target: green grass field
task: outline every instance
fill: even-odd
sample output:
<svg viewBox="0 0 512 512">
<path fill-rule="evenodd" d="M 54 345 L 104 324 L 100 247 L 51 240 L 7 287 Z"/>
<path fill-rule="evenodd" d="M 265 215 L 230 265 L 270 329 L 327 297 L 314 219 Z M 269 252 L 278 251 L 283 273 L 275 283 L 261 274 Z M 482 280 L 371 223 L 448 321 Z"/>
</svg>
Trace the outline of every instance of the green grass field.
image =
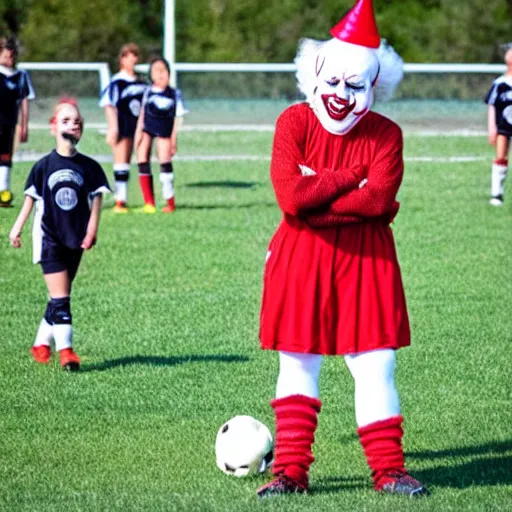
<svg viewBox="0 0 512 512">
<path fill-rule="evenodd" d="M 510 369 L 512 338 L 512 282 L 509 277 L 512 248 L 512 189 L 501 209 L 487 205 L 492 153 L 484 138 L 405 136 L 406 173 L 399 197 L 402 207 L 394 226 L 413 330 L 413 346 L 399 352 L 397 378 L 405 420 L 405 447 L 409 471 L 430 487 L 433 496 L 421 501 L 375 494 L 355 431 L 352 381 L 341 357 L 326 359 L 321 378 L 322 411 L 314 449 L 316 460 L 311 472 L 311 497 L 282 497 L 259 504 L 254 491 L 267 477 L 237 479 L 224 475 L 215 465 L 214 442 L 219 425 L 236 414 L 250 414 L 273 428 L 273 414 L 268 401 L 273 397 L 277 372 L 276 354 L 259 350 L 258 323 L 262 270 L 268 242 L 280 219 L 267 172 L 272 133 L 227 132 L 211 133 L 184 132 L 179 139 L 179 157 L 175 162 L 177 211 L 173 215 L 113 214 L 111 198 L 106 199 L 97 247 L 85 255 L 73 290 L 74 344 L 82 360 L 82 370 L 75 374 L 62 373 L 56 360 L 44 367 L 33 362 L 28 352 L 47 300 L 40 268 L 31 264 L 30 228 L 26 227 L 21 250 L 10 249 L 7 235 L 20 207 L 24 181 L 32 164 L 16 163 L 13 178 L 16 208 L 0 210 L 1 351 L 0 366 L 0 511 L 8 511 L 332 511 L 503 511 L 512 509 L 512 394 Z M 102 136 L 89 129 L 80 147 L 87 154 L 108 154 Z M 51 140 L 45 132 L 33 132 L 23 155 L 51 149 Z M 192 158 L 213 155 L 252 155 L 255 160 L 205 161 Z M 133 205 L 141 205 L 135 171 L 129 186 Z M 451 157 L 475 157 L 481 161 L 449 162 Z M 435 162 L 414 161 L 419 157 L 435 157 Z M 111 179 L 111 165 L 104 166 Z"/>
</svg>

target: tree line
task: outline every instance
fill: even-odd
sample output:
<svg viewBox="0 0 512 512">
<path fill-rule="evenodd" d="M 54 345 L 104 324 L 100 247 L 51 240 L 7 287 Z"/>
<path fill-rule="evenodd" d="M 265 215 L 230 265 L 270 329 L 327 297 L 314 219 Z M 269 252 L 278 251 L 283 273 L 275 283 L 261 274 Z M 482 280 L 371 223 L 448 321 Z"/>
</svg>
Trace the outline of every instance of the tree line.
<svg viewBox="0 0 512 512">
<path fill-rule="evenodd" d="M 176 60 L 182 62 L 291 62 L 295 55 L 298 40 L 302 37 L 329 39 L 329 29 L 355 4 L 353 0 L 187 0 L 175 0 L 176 18 Z M 68 0 L 3 0 L 0 6 L 0 35 L 15 34 L 21 42 L 20 59 L 24 61 L 106 61 L 115 67 L 118 49 L 124 42 L 135 41 L 142 48 L 144 61 L 162 51 L 164 0 L 89 0 L 81 3 Z M 379 31 L 407 62 L 502 62 L 500 44 L 512 40 L 512 0 L 373 0 Z"/>
</svg>

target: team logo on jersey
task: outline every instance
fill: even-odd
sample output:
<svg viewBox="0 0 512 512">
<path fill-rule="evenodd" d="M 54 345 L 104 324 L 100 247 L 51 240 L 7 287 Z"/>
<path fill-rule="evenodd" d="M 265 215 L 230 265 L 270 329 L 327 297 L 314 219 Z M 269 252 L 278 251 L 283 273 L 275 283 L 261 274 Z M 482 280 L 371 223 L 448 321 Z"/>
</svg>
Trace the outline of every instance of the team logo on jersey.
<svg viewBox="0 0 512 512">
<path fill-rule="evenodd" d="M 174 104 L 174 100 L 171 98 L 169 98 L 161 96 L 151 96 L 148 101 L 149 103 L 153 103 L 159 110 L 170 110 Z"/>
<path fill-rule="evenodd" d="M 58 206 L 64 211 L 68 211 L 72 210 L 76 206 L 78 202 L 78 198 L 75 189 L 68 187 L 61 187 L 57 192 L 55 196 L 55 201 Z"/>
<path fill-rule="evenodd" d="M 16 89 L 17 85 L 14 83 L 10 81 L 6 81 L 5 83 L 8 89 L 12 90 Z"/>
<path fill-rule="evenodd" d="M 75 171 L 71 169 L 61 169 L 52 173 L 48 180 L 48 185 L 51 191 L 58 183 L 66 182 L 70 182 L 74 183 L 80 187 L 83 185 L 83 178 L 80 174 Z"/>
<path fill-rule="evenodd" d="M 512 125 L 512 105 L 508 105 L 503 111 L 502 115 L 506 122 L 510 125 Z"/>
<path fill-rule="evenodd" d="M 140 113 L 141 107 L 141 103 L 138 99 L 133 99 L 129 102 L 128 106 L 130 111 L 134 117 L 138 117 Z"/>
<path fill-rule="evenodd" d="M 74 185 L 81 187 L 84 182 L 83 177 L 75 171 L 71 169 L 61 169 L 51 174 L 48 180 L 48 186 L 52 191 L 57 184 L 64 184 L 55 194 L 55 202 L 63 211 L 70 211 L 78 204 L 78 197 L 75 188 L 66 185 Z"/>
<path fill-rule="evenodd" d="M 122 99 L 123 98 L 129 97 L 142 96 L 143 95 L 145 91 L 147 86 L 144 84 L 134 84 L 128 86 L 124 88 L 121 94 Z"/>
</svg>

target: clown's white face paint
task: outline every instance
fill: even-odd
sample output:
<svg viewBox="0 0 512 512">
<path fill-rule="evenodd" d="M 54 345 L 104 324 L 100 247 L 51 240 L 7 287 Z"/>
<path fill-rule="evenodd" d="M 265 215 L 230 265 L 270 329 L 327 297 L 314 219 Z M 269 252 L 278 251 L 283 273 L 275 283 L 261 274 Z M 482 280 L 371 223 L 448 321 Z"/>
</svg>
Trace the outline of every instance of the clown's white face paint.
<svg viewBox="0 0 512 512">
<path fill-rule="evenodd" d="M 333 39 L 327 42 L 319 48 L 313 72 L 316 74 L 316 87 L 311 105 L 324 128 L 331 133 L 339 135 L 345 134 L 353 128 L 370 109 L 373 103 L 373 86 L 379 70 L 379 66 L 375 51 L 371 49 Z"/>
</svg>

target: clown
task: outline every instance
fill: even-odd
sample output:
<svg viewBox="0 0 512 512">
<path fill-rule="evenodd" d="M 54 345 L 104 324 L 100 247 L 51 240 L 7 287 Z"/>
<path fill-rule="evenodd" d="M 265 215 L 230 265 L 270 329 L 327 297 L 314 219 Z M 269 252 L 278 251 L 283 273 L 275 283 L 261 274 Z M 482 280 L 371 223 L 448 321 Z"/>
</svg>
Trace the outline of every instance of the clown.
<svg viewBox="0 0 512 512">
<path fill-rule="evenodd" d="M 378 491 L 418 497 L 428 493 L 426 487 L 406 473 L 402 443 L 402 419 L 394 377 L 396 349 L 410 345 L 410 331 L 404 292 L 390 224 L 399 208 L 396 197 L 403 175 L 402 136 L 400 128 L 391 120 L 370 111 L 375 94 L 389 95 L 402 77 L 402 61 L 392 49 L 381 44 L 375 22 L 371 0 L 359 0 L 355 6 L 330 32 L 334 39 L 324 42 L 302 40 L 296 60 L 298 83 L 308 102 L 291 106 L 281 114 L 276 125 L 270 173 L 277 200 L 284 217 L 269 245 L 264 272 L 264 286 L 260 322 L 261 348 L 278 351 L 280 366 L 275 399 L 271 403 L 276 416 L 274 480 L 258 489 L 259 498 L 307 491 L 309 469 L 313 460 L 312 447 L 321 405 L 318 384 L 323 355 L 343 355 L 355 382 L 355 403 L 357 431 L 372 474 L 374 488 Z"/>
</svg>

